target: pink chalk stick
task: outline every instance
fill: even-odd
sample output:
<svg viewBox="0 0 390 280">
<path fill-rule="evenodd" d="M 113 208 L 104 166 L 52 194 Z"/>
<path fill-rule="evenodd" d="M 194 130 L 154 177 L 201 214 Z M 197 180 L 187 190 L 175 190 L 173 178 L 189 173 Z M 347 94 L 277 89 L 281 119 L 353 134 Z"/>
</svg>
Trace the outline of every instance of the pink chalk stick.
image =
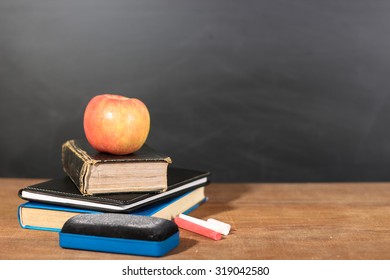
<svg viewBox="0 0 390 280">
<path fill-rule="evenodd" d="M 174 221 L 178 226 L 180 228 L 196 233 L 214 240 L 221 240 L 223 236 L 219 233 L 210 229 L 203 227 L 199 225 L 183 219 L 179 217 L 175 217 Z"/>
</svg>

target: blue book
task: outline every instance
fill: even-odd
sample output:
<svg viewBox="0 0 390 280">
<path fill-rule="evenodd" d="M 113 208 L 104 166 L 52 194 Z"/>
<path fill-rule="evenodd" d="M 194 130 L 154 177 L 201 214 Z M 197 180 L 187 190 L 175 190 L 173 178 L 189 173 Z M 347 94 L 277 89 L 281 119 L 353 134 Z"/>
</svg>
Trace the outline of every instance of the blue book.
<svg viewBox="0 0 390 280">
<path fill-rule="evenodd" d="M 103 213 L 98 211 L 77 208 L 50 204 L 30 201 L 22 204 L 18 208 L 18 217 L 19 223 L 22 228 L 39 230 L 43 230 L 59 232 L 66 221 L 72 217 L 84 213 Z M 200 187 L 176 197 L 167 199 L 151 205 L 133 211 L 129 214 L 137 215 L 158 217 L 170 220 L 181 213 L 187 213 L 187 214 L 195 209 L 202 203 L 206 201 L 206 199 L 204 191 L 205 187 Z"/>
</svg>

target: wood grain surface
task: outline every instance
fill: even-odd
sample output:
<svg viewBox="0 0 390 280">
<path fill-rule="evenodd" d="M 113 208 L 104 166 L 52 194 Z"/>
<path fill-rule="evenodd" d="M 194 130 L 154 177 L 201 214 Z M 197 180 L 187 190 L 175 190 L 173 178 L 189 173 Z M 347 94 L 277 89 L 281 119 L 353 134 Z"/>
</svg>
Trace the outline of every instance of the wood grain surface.
<svg viewBox="0 0 390 280">
<path fill-rule="evenodd" d="M 180 259 L 184 260 L 195 259 L 283 259 L 390 259 L 390 183 L 296 183 L 292 184 L 242 183 L 211 183 L 206 190 L 209 201 L 190 214 L 195 217 L 206 219 L 211 217 L 232 224 L 232 233 L 220 241 L 215 241 L 184 230 L 180 231 L 180 245 L 161 259 Z M 151 259 L 146 257 L 73 250 L 60 248 L 58 242 L 58 233 L 23 229 L 19 226 L 17 216 L 18 205 L 24 202 L 17 195 L 18 189 L 43 180 L 37 179 L 23 179 L 1 178 L 0 183 L 0 259 Z"/>
</svg>

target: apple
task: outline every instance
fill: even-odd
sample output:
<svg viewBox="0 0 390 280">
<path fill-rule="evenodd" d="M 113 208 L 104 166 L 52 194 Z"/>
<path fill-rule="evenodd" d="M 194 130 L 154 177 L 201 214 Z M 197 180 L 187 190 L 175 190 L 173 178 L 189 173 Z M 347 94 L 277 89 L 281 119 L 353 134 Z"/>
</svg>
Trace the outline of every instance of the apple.
<svg viewBox="0 0 390 280">
<path fill-rule="evenodd" d="M 87 140 L 93 148 L 101 152 L 117 155 L 123 155 L 135 152 L 141 148 L 145 142 L 149 133 L 150 127 L 150 117 L 149 112 L 145 104 L 137 98 L 129 98 L 124 96 L 112 94 L 102 94 L 92 98 L 87 105 L 84 114 L 84 130 Z"/>
</svg>

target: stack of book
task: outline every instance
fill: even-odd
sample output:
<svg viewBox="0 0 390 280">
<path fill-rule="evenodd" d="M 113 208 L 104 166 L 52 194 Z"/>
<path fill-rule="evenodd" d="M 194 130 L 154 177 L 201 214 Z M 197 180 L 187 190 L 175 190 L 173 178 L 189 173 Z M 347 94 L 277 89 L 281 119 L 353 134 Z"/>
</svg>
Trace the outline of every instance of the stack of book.
<svg viewBox="0 0 390 280">
<path fill-rule="evenodd" d="M 20 205 L 18 211 L 19 224 L 24 228 L 55 231 L 60 231 L 63 225 L 69 218 L 82 213 L 94 213 L 111 212 L 126 213 L 172 219 L 182 213 L 188 213 L 196 208 L 206 200 L 205 193 L 205 188 L 209 181 L 210 172 L 170 167 L 171 160 L 168 156 L 158 153 L 146 145 L 135 153 L 123 156 L 118 156 L 97 152 L 84 140 L 68 140 L 62 147 L 62 163 L 66 176 L 26 187 L 19 191 L 19 196 L 27 202 Z"/>
</svg>

